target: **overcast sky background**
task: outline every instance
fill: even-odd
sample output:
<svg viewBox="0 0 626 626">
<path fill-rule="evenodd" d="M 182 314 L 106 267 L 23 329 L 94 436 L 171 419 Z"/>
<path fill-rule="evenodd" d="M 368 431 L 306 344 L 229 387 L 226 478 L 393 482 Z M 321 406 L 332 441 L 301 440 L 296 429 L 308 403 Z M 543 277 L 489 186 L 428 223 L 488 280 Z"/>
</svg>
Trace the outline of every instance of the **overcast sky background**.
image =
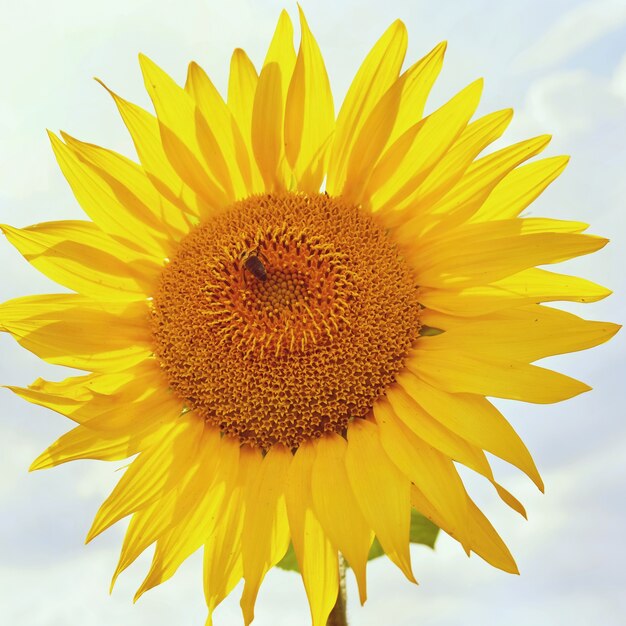
<svg viewBox="0 0 626 626">
<path fill-rule="evenodd" d="M 517 114 L 503 141 L 509 143 L 547 131 L 555 136 L 545 155 L 572 154 L 570 167 L 531 209 L 533 214 L 591 222 L 591 231 L 612 238 L 612 243 L 601 252 L 560 267 L 611 287 L 617 294 L 598 304 L 569 308 L 588 318 L 622 322 L 626 305 L 626 0 L 526 0 L 517 3 L 492 0 L 364 0 L 304 2 L 308 21 L 324 53 L 338 107 L 353 74 L 373 43 L 395 18 L 401 18 L 410 30 L 409 61 L 416 60 L 442 39 L 450 41 L 445 66 L 429 104 L 430 111 L 480 75 L 486 78 L 480 114 L 512 105 Z M 413 550 L 414 570 L 421 586 L 411 586 L 391 563 L 382 558 L 369 565 L 369 602 L 361 609 L 352 579 L 348 580 L 350 626 L 432 626 L 623 625 L 626 621 L 625 578 L 626 544 L 626 422 L 623 409 L 625 334 L 590 352 L 551 359 L 551 366 L 592 384 L 594 391 L 559 405 L 543 406 L 498 402 L 532 451 L 547 486 L 543 496 L 521 475 L 503 464 L 495 464 L 502 481 L 527 505 L 529 523 L 507 510 L 480 480 L 471 480 L 472 492 L 515 554 L 522 576 L 511 576 L 491 568 L 475 556 L 468 560 L 455 542 L 442 535 L 434 552 L 417 545 Z M 98 75 L 125 98 L 148 106 L 136 57 L 142 51 L 183 82 L 188 60 L 198 61 L 223 91 L 233 47 L 244 47 L 257 65 L 261 62 L 283 3 L 267 0 L 109 0 L 105 2 L 58 0 L 53 3 L 0 0 L 3 33 L 0 39 L 0 221 L 22 226 L 46 220 L 81 219 L 82 215 L 54 161 L 44 129 L 64 129 L 79 138 L 132 154 L 131 146 L 111 99 L 91 78 Z M 98 506 L 119 478 L 115 464 L 85 461 L 34 474 L 26 473 L 33 458 L 71 425 L 65 418 L 26 403 L 0 388 L 0 623 L 15 626 L 201 626 L 205 617 L 199 554 L 187 561 L 174 578 L 132 605 L 132 596 L 148 568 L 150 556 L 144 556 L 121 577 L 112 598 L 107 592 L 124 529 L 123 523 L 84 548 L 83 540 Z M 298 576 L 275 570 L 269 574 L 258 598 L 255 626 L 291 626 L 309 623 L 305 596 Z M 55 286 L 29 266 L 5 241 L 0 240 L 0 301 L 22 295 L 57 291 Z M 44 364 L 0 333 L 0 383 L 26 385 L 39 376 L 58 380 L 71 373 Z M 237 591 L 216 611 L 216 626 L 241 624 Z M 295 19 L 296 4 L 285 5 Z"/>
</svg>

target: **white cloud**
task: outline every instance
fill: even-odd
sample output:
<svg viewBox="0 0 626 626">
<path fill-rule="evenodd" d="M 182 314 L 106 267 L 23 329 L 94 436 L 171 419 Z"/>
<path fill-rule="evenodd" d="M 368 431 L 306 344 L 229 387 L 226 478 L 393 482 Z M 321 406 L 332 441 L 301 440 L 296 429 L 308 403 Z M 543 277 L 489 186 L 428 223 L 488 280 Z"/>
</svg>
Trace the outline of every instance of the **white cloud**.
<svg viewBox="0 0 626 626">
<path fill-rule="evenodd" d="M 593 42 L 598 40 L 616 30 L 626 23 L 626 4 L 621 0 L 588 0 L 585 4 L 575 4 L 569 11 L 559 17 L 555 24 L 537 41 L 517 58 L 516 65 L 520 70 L 530 71 L 535 70 L 544 70 L 564 62 Z"/>
<path fill-rule="evenodd" d="M 566 137 L 591 131 L 602 125 L 610 123 L 621 125 L 626 124 L 626 105 L 622 99 L 612 93 L 609 82 L 603 77 L 598 77 L 585 70 L 573 70 L 564 72 L 548 74 L 532 84 L 527 100 L 525 113 L 533 117 L 536 124 L 545 129 L 549 128 L 554 135 Z"/>
<path fill-rule="evenodd" d="M 614 92 L 626 101 L 626 52 L 624 54 L 619 62 L 612 78 L 611 86 Z"/>
<path fill-rule="evenodd" d="M 527 623 L 621 626 L 622 590 L 617 588 L 624 561 L 623 525 L 626 514 L 623 499 L 623 419 L 619 392 L 623 374 L 624 339 L 619 336 L 613 344 L 588 355 L 568 357 L 572 373 L 593 381 L 594 393 L 558 407 L 506 406 L 506 412 L 523 433 L 545 471 L 548 494 L 540 497 L 527 482 L 504 469 L 506 484 L 528 505 L 529 523 L 496 506 L 493 496 L 480 490 L 479 498 L 517 556 L 523 575 L 517 578 L 494 570 L 475 557 L 468 560 L 453 541 L 442 537 L 435 552 L 414 547 L 414 568 L 421 585 L 414 588 L 384 559 L 373 562 L 369 572 L 370 600 L 364 609 L 357 607 L 355 586 L 350 582 L 350 609 L 355 626 L 423 623 L 432 626 L 520 626 Z M 32 0 L 6 8 L 4 47 L 13 53 L 0 56 L 0 69 L 5 87 L 0 105 L 0 220 L 20 225 L 38 221 L 83 217 L 51 157 L 44 129 L 62 127 L 82 138 L 129 151 L 130 145 L 110 100 L 89 78 L 97 73 L 131 99 L 146 103 L 135 55 L 141 49 L 181 78 L 191 57 L 201 61 L 223 89 L 231 49 L 241 44 L 260 62 L 282 3 L 277 1 L 223 3 L 187 0 L 175 4 L 167 0 L 109 1 L 105 10 L 77 0 L 59 0 L 50 11 Z M 131 598 L 150 562 L 147 554 L 121 578 L 112 598 L 106 591 L 119 549 L 121 530 L 114 528 L 87 548 L 81 543 L 98 505 L 117 478 L 116 464 L 85 462 L 30 475 L 25 472 L 32 458 L 70 424 L 43 410 L 29 407 L 2 389 L 0 499 L 0 603 L 3 621 L 21 626 L 113 625 L 200 626 L 205 618 L 199 557 L 192 558 L 170 582 L 149 593 L 133 608 Z M 625 294 L 623 273 L 626 226 L 624 209 L 626 56 L 609 79 L 603 67 L 562 67 L 582 47 L 601 40 L 626 21 L 625 1 L 596 0 L 582 4 L 573 1 L 525 58 L 533 69 L 551 68 L 529 87 L 527 99 L 506 138 L 507 143 L 541 131 L 556 133 L 549 154 L 572 152 L 572 165 L 541 201 L 542 214 L 592 221 L 596 231 L 612 233 L 623 243 L 581 262 L 585 273 Z M 450 92 L 477 75 L 488 74 L 487 98 L 509 81 L 510 67 L 501 61 L 526 47 L 525 40 L 546 22 L 544 1 L 530 0 L 524 7 L 533 24 L 519 19 L 521 8 L 515 3 L 480 1 L 478 17 L 475 0 L 409 3 L 402 0 L 304 3 L 340 92 L 376 36 L 400 14 L 408 24 L 415 56 L 451 32 L 455 34 L 443 78 Z M 307 624 L 308 611 L 301 583 L 293 574 L 272 571 L 260 593 L 255 626 Z M 0 300 L 20 294 L 55 290 L 46 279 L 38 276 L 7 244 L 0 245 Z M 25 384 L 39 375 L 63 377 L 57 368 L 44 365 L 0 335 L 0 382 Z M 626 308 L 623 294 L 585 311 L 586 315 L 618 319 Z M 218 609 L 216 625 L 241 623 L 237 591 Z M 482 64 L 466 76 L 465 58 Z M 477 36 L 479 22 L 492 37 L 486 41 Z M 605 369 L 598 365 L 610 356 Z"/>
</svg>

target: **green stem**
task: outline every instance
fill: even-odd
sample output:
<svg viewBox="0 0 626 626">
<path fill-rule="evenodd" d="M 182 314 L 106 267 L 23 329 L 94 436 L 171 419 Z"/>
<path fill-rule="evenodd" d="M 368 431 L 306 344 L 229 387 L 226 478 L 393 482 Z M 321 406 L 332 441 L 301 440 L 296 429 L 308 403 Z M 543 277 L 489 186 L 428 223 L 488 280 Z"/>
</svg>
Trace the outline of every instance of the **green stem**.
<svg viewBox="0 0 626 626">
<path fill-rule="evenodd" d="M 345 561 L 342 554 L 339 552 L 339 586 L 337 600 L 328 618 L 327 626 L 348 626 L 346 610 L 346 570 Z"/>
</svg>

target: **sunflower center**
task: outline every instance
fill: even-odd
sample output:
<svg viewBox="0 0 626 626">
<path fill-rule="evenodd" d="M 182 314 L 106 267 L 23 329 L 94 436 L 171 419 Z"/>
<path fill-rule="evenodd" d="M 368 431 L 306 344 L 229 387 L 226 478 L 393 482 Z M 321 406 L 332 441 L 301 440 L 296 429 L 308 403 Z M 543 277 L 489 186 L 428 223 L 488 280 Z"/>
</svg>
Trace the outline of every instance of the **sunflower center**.
<svg viewBox="0 0 626 626">
<path fill-rule="evenodd" d="M 155 352 L 174 392 L 202 417 L 242 442 L 267 449 L 276 442 L 293 447 L 329 431 L 342 432 L 350 419 L 366 417 L 374 402 L 393 381 L 419 331 L 419 309 L 416 286 L 408 268 L 394 244 L 372 215 L 326 195 L 286 193 L 249 197 L 192 231 L 182 242 L 176 255 L 165 268 L 153 304 L 152 322 Z"/>
</svg>

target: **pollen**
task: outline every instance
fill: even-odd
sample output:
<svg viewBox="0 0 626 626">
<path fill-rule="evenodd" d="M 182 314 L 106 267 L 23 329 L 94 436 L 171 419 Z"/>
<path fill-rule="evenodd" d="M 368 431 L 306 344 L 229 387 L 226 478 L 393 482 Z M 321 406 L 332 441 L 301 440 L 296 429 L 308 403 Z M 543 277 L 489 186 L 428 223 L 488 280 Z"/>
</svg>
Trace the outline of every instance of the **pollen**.
<svg viewBox="0 0 626 626">
<path fill-rule="evenodd" d="M 397 246 L 371 213 L 324 194 L 281 193 L 253 196 L 238 202 L 189 233 L 163 271 L 152 309 L 153 348 L 173 392 L 183 399 L 187 407 L 243 443 L 267 449 L 277 442 L 295 449 L 304 441 L 331 432 L 343 433 L 350 419 L 365 417 L 402 368 L 408 352 L 418 336 L 420 309 L 417 285 Z M 254 269 L 265 269 L 264 281 Z"/>
</svg>

